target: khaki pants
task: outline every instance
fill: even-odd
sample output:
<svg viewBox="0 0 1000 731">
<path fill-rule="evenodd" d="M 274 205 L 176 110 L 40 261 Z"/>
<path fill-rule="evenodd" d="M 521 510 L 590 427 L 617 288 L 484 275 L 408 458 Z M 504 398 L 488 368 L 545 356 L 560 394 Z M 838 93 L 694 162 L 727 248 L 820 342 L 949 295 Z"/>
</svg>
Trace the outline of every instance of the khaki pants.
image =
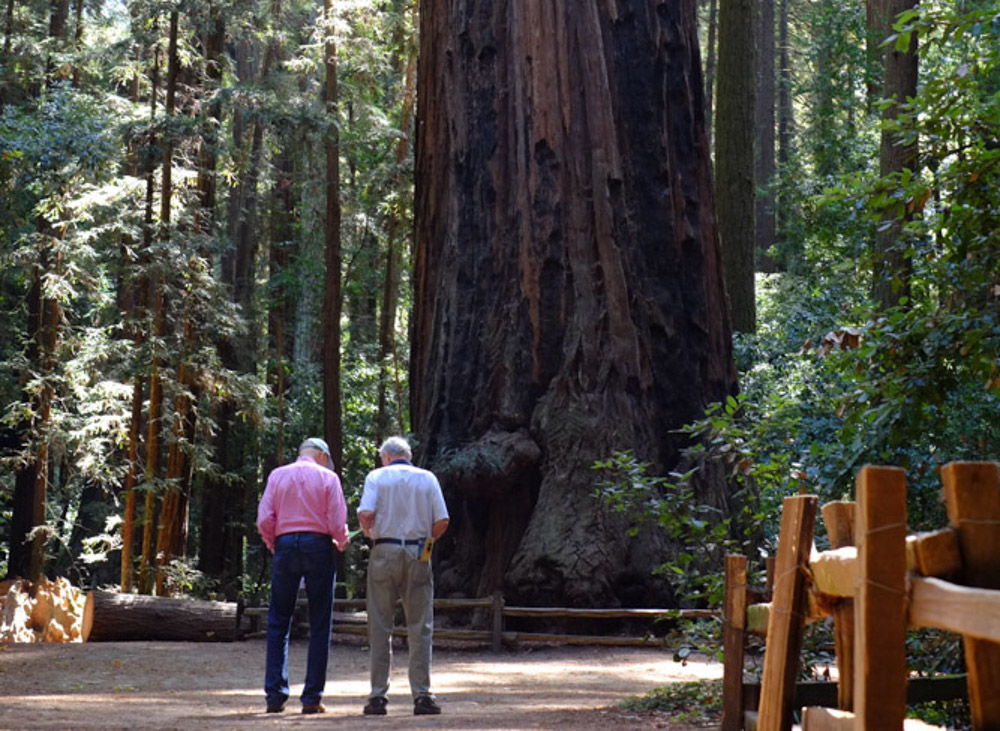
<svg viewBox="0 0 1000 731">
<path fill-rule="evenodd" d="M 386 697 L 389 687 L 389 675 L 392 654 L 391 639 L 395 602 L 401 598 L 407 625 L 409 656 L 409 684 L 414 699 L 422 695 L 430 695 L 430 673 L 433 627 L 433 578 L 430 562 L 419 561 L 418 547 L 382 544 L 372 547 L 367 575 L 367 606 L 370 652 L 371 697 Z"/>
</svg>

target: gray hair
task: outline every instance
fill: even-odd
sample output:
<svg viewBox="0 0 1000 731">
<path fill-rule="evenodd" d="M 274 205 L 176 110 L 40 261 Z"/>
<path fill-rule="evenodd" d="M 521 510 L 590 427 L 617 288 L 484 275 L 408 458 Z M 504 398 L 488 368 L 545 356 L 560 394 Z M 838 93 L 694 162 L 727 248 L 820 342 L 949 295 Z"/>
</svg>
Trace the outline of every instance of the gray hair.
<svg viewBox="0 0 1000 731">
<path fill-rule="evenodd" d="M 408 460 L 412 459 L 412 450 L 407 440 L 399 436 L 394 436 L 387 438 L 379 448 L 379 454 L 405 458 Z"/>
</svg>

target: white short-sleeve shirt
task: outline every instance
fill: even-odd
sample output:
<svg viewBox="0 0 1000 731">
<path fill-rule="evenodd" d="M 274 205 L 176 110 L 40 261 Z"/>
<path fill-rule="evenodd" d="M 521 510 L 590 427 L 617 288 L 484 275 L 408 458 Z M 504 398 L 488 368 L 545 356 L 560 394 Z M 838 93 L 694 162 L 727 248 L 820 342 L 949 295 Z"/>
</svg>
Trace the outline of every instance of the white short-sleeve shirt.
<svg viewBox="0 0 1000 731">
<path fill-rule="evenodd" d="M 358 512 L 368 511 L 374 513 L 374 523 L 371 535 L 372 539 L 389 538 L 408 540 L 430 537 L 433 524 L 449 517 L 440 485 L 435 475 L 406 461 L 398 460 L 370 472 L 366 478 Z"/>
</svg>

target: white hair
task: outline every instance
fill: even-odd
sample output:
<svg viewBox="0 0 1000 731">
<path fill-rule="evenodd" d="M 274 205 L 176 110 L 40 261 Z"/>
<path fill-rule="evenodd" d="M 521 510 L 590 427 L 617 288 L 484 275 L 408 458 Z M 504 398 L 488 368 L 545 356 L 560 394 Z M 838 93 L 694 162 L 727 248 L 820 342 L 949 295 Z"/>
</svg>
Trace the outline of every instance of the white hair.
<svg viewBox="0 0 1000 731">
<path fill-rule="evenodd" d="M 412 458 L 412 450 L 407 440 L 399 436 L 393 436 L 385 440 L 378 450 L 381 455 L 386 455 L 398 457 L 402 457 L 408 460 Z"/>
</svg>

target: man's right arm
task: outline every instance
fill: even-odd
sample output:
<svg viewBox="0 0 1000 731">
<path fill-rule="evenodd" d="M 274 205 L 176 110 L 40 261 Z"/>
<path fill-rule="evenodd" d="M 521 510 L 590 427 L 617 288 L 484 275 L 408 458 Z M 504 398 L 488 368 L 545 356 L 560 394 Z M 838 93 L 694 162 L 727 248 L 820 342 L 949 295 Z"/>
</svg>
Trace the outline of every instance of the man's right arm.
<svg viewBox="0 0 1000 731">
<path fill-rule="evenodd" d="M 270 479 L 269 479 L 260 503 L 258 508 L 257 521 L 257 526 L 263 541 L 269 550 L 273 553 L 275 537 L 276 516 L 273 507 L 273 492 Z"/>
<path fill-rule="evenodd" d="M 365 536 L 371 538 L 371 533 L 374 523 L 375 515 L 373 511 L 362 510 L 357 513 L 360 525 Z"/>
</svg>

